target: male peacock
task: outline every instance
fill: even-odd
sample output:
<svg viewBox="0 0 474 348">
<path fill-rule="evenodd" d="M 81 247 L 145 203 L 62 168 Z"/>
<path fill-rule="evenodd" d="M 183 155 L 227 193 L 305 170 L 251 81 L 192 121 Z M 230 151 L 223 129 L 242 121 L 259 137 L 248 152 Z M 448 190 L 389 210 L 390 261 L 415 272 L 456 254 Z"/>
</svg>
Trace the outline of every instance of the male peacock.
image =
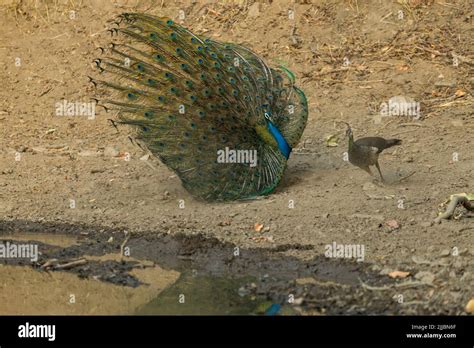
<svg viewBox="0 0 474 348">
<path fill-rule="evenodd" d="M 209 201 L 233 200 L 252 198 L 272 192 L 281 180 L 291 149 L 299 142 L 307 121 L 307 103 L 304 93 L 294 85 L 295 76 L 283 66 L 276 69 L 268 67 L 257 55 L 245 47 L 201 38 L 170 20 L 145 14 L 126 13 L 119 16 L 112 33 L 123 34 L 123 40 L 112 43 L 108 49 L 103 49 L 107 57 L 94 60 L 101 73 L 110 77 L 90 80 L 102 91 L 100 104 L 108 110 L 115 110 L 118 115 L 118 123 L 137 126 L 137 137 L 155 155 L 178 175 L 186 189 L 194 196 Z M 252 166 L 247 163 L 236 163 L 235 153 L 244 153 L 256 150 L 257 160 Z M 232 155 L 226 162 L 218 161 L 218 154 L 225 150 Z"/>
</svg>

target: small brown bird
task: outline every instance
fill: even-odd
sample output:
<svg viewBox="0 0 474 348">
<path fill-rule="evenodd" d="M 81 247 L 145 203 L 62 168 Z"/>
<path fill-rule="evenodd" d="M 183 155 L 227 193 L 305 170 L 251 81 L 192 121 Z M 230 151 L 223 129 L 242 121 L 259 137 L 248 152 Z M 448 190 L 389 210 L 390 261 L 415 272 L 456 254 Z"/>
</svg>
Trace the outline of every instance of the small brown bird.
<svg viewBox="0 0 474 348">
<path fill-rule="evenodd" d="M 400 139 L 386 139 L 379 137 L 366 137 L 354 141 L 351 127 L 347 124 L 348 128 L 345 135 L 349 137 L 348 150 L 348 157 L 350 163 L 364 170 L 372 175 L 370 168 L 374 164 L 377 168 L 383 183 L 385 181 L 381 172 L 378 160 L 379 154 L 384 150 L 393 146 L 402 144 Z"/>
</svg>

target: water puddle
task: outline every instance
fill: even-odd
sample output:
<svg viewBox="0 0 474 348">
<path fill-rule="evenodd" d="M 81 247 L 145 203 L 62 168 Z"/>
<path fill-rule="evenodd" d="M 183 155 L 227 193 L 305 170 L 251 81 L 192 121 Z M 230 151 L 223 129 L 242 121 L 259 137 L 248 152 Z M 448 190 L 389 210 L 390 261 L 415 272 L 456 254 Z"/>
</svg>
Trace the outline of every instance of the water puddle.
<svg viewBox="0 0 474 348">
<path fill-rule="evenodd" d="M 317 255 L 311 260 L 304 261 L 284 254 L 287 250 L 311 250 L 312 245 L 285 245 L 274 248 L 241 249 L 238 256 L 234 255 L 235 245 L 200 235 L 170 234 L 149 231 L 126 235 L 122 229 L 70 224 L 36 223 L 25 221 L 0 221 L 0 243 L 24 243 L 36 245 L 39 252 L 38 259 L 0 258 L 0 314 L 130 314 L 153 315 L 251 315 L 336 314 L 359 313 L 360 309 L 369 307 L 363 301 L 370 301 L 373 313 L 386 311 L 387 303 L 368 296 L 360 286 L 360 280 L 375 285 L 385 284 L 378 275 L 369 271 L 367 265 L 330 259 Z M 122 254 L 126 247 L 130 255 Z"/>
</svg>

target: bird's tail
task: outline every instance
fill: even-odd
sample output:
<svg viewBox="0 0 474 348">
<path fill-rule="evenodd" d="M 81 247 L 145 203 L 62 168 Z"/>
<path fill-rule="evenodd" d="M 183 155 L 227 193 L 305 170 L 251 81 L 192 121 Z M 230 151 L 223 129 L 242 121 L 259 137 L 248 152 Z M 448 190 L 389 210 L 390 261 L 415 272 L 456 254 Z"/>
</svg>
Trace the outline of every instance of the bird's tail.
<svg viewBox="0 0 474 348">
<path fill-rule="evenodd" d="M 394 146 L 399 145 L 403 142 L 399 139 L 389 139 L 387 140 L 387 144 L 386 148 L 387 148 Z"/>
</svg>

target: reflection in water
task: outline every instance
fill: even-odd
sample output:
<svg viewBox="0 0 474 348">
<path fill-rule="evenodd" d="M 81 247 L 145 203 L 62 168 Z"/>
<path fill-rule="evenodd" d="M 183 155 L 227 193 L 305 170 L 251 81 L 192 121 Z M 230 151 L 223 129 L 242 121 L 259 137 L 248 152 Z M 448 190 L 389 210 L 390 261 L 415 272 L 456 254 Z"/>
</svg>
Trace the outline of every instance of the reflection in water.
<svg viewBox="0 0 474 348">
<path fill-rule="evenodd" d="M 190 273 L 185 273 L 180 276 L 177 282 L 161 292 L 157 297 L 137 310 L 136 314 L 148 315 L 261 315 L 266 313 L 276 314 L 275 307 L 270 301 L 261 300 L 245 292 L 244 287 L 256 280 L 250 277 L 235 279 L 205 275 L 201 276 L 195 276 Z M 289 314 L 282 310 L 279 314 Z M 268 313 L 269 307 L 273 309 Z"/>
</svg>

